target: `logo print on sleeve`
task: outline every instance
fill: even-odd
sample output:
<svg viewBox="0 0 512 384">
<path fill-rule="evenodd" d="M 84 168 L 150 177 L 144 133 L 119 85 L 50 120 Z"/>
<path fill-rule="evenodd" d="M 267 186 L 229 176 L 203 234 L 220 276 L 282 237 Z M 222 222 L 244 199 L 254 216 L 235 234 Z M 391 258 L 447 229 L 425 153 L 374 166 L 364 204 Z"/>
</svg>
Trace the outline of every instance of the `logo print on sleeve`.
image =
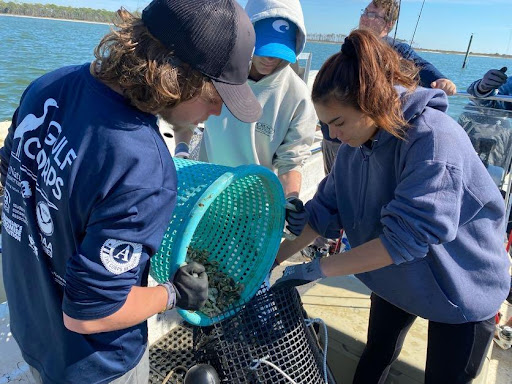
<svg viewBox="0 0 512 384">
<path fill-rule="evenodd" d="M 118 275 L 128 271 L 138 266 L 142 250 L 142 245 L 138 243 L 133 243 L 115 239 L 108 239 L 103 245 L 100 251 L 100 257 L 103 264 L 107 270 L 116 275 Z"/>
<path fill-rule="evenodd" d="M 54 227 L 50 212 L 50 208 L 48 206 L 45 202 L 38 202 L 36 209 L 36 213 L 38 224 L 40 229 L 45 235 L 49 236 L 53 234 Z"/>
<path fill-rule="evenodd" d="M 45 119 L 49 109 L 49 107 L 54 107 L 59 108 L 55 99 L 50 98 L 45 101 L 44 106 L 44 111 L 43 116 L 37 117 L 33 114 L 29 114 L 25 116 L 25 117 L 17 127 L 14 133 L 13 141 L 19 138 L 20 139 L 16 148 L 15 158 L 19 159 L 24 135 L 26 133 L 37 129 L 41 126 Z"/>
</svg>

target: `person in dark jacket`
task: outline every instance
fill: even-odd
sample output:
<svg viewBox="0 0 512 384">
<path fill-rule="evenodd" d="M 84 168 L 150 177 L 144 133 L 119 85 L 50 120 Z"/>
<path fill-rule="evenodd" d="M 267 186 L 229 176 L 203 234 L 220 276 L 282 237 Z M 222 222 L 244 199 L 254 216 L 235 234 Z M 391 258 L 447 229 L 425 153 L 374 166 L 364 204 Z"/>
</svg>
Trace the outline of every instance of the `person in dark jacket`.
<svg viewBox="0 0 512 384">
<path fill-rule="evenodd" d="M 473 102 L 477 105 L 490 108 L 512 111 L 512 102 L 485 99 L 488 97 L 497 95 L 512 96 L 512 77 L 508 77 L 506 73 L 507 71 L 507 66 L 500 69 L 491 69 L 485 73 L 483 77 L 475 81 L 468 87 L 467 92 L 474 96 Z"/>
<path fill-rule="evenodd" d="M 253 27 L 243 9 L 234 0 L 153 0 L 138 17 L 121 8 L 115 30 L 105 36 L 96 49 L 94 62 L 57 69 L 33 81 L 23 94 L 0 154 L 1 181 L 5 188 L 2 217 L 3 275 L 9 307 L 11 331 L 37 383 L 148 383 L 149 363 L 147 317 L 178 307 L 193 310 L 200 309 L 207 299 L 208 282 L 204 267 L 196 262 L 183 266 L 165 283 L 148 288 L 149 261 L 159 248 L 177 200 L 177 173 L 172 159 L 157 126 L 156 114 L 173 123 L 191 123 L 219 113 L 224 103 L 240 119 L 256 122 L 262 111 L 246 82 L 255 39 Z"/>
<path fill-rule="evenodd" d="M 444 91 L 416 87 L 416 68 L 404 61 L 384 42 L 369 31 L 356 30 L 347 37 L 340 52 L 327 60 L 316 77 L 311 95 L 319 118 L 328 123 L 330 135 L 342 141 L 333 169 L 320 184 L 315 195 L 302 210 L 286 213 L 290 230 L 301 235 L 294 241 L 284 241 L 275 260 L 280 263 L 308 244 L 316 236 L 334 237 L 343 227 L 352 247 L 349 251 L 300 265 L 289 266 L 273 287 L 296 286 L 329 276 L 353 274 L 372 290 L 368 340 L 354 377 L 354 383 L 383 383 L 393 361 L 398 357 L 405 335 L 417 316 L 429 319 L 429 336 L 425 377 L 425 383 L 468 383 L 477 376 L 494 333 L 494 317 L 509 291 L 509 260 L 503 244 L 505 207 L 502 196 L 482 162 L 475 152 L 465 130 L 447 115 L 447 99 Z"/>
</svg>

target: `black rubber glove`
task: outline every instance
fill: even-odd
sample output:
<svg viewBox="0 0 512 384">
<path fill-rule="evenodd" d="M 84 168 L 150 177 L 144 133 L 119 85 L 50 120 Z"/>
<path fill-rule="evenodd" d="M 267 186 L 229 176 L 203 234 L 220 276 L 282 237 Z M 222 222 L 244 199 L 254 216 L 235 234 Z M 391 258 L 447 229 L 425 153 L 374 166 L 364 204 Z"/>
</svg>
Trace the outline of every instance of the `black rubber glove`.
<svg viewBox="0 0 512 384">
<path fill-rule="evenodd" d="M 305 210 L 303 202 L 299 198 L 295 197 L 288 197 L 287 200 L 286 211 L 285 216 L 287 224 L 286 227 L 290 233 L 294 234 L 295 236 L 299 236 L 308 222 L 309 220 L 309 213 Z"/>
<path fill-rule="evenodd" d="M 507 71 L 507 67 L 504 67 L 499 70 L 497 69 L 492 69 L 488 71 L 480 81 L 478 85 L 478 91 L 481 93 L 486 93 L 498 88 L 506 82 L 508 77 L 505 73 Z"/>
<path fill-rule="evenodd" d="M 208 278 L 204 266 L 196 262 L 192 262 L 179 268 L 174 277 L 173 284 L 176 290 L 176 303 L 177 307 L 188 310 L 199 310 L 205 303 L 208 297 Z"/>
</svg>

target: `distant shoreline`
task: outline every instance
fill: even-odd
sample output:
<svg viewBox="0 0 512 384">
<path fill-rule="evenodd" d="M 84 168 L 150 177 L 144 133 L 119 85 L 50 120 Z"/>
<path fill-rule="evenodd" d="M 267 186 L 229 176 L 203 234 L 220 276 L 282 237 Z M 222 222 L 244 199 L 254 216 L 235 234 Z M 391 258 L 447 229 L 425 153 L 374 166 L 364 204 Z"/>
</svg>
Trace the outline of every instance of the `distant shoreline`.
<svg viewBox="0 0 512 384">
<path fill-rule="evenodd" d="M 95 24 L 108 25 L 112 25 L 112 23 L 100 22 L 83 20 L 73 19 L 52 18 L 48 17 L 33 16 L 19 15 L 0 13 L 0 16 L 11 17 L 27 18 L 38 19 L 53 20 L 62 21 L 75 22 L 82 23 Z"/>
<path fill-rule="evenodd" d="M 89 21 L 85 20 L 69 19 L 56 18 L 44 17 L 33 16 L 19 15 L 0 13 L 0 16 L 28 18 L 53 20 L 73 22 L 95 24 L 108 25 L 112 25 L 112 23 Z M 466 52 L 458 51 L 444 50 L 440 50 L 421 48 L 413 48 L 417 51 L 422 52 L 426 52 L 444 54 L 451 54 L 464 55 Z M 506 55 L 470 52 L 469 56 L 487 57 L 496 58 L 511 59 L 512 55 Z M 315 40 L 307 40 L 308 42 L 324 44 L 332 44 L 341 45 L 341 42 L 335 42 Z"/>
<path fill-rule="evenodd" d="M 426 52 L 444 54 L 452 54 L 465 55 L 465 52 L 459 51 L 443 50 L 439 50 L 423 48 L 414 48 L 415 51 L 422 52 Z M 468 56 L 488 57 L 508 59 L 512 59 L 512 55 L 507 55 L 483 53 L 470 52 Z M 325 44 L 333 44 L 340 45 L 343 43 L 339 42 L 322 41 L 316 40 L 307 40 L 307 42 Z"/>
</svg>

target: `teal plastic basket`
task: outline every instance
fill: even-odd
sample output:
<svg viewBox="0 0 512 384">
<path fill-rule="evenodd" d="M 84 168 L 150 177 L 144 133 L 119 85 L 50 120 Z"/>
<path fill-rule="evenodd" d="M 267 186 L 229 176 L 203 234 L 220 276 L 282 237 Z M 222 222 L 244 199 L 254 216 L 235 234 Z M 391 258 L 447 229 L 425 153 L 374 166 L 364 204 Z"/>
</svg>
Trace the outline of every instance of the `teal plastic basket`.
<svg viewBox="0 0 512 384">
<path fill-rule="evenodd" d="M 256 165 L 243 165 L 235 168 L 182 159 L 174 159 L 178 178 L 178 189 L 177 204 L 159 250 L 152 258 L 150 273 L 153 278 L 160 283 L 168 281 L 185 262 L 188 247 L 209 251 L 209 259 L 219 262 L 219 270 L 232 278 L 235 282 L 245 284 L 240 299 L 225 312 L 215 317 L 210 317 L 199 311 L 177 310 L 188 323 L 201 326 L 208 326 L 234 315 L 239 308 L 256 294 L 274 262 L 282 237 L 285 218 L 285 198 L 280 182 L 276 175 L 266 168 Z"/>
</svg>

